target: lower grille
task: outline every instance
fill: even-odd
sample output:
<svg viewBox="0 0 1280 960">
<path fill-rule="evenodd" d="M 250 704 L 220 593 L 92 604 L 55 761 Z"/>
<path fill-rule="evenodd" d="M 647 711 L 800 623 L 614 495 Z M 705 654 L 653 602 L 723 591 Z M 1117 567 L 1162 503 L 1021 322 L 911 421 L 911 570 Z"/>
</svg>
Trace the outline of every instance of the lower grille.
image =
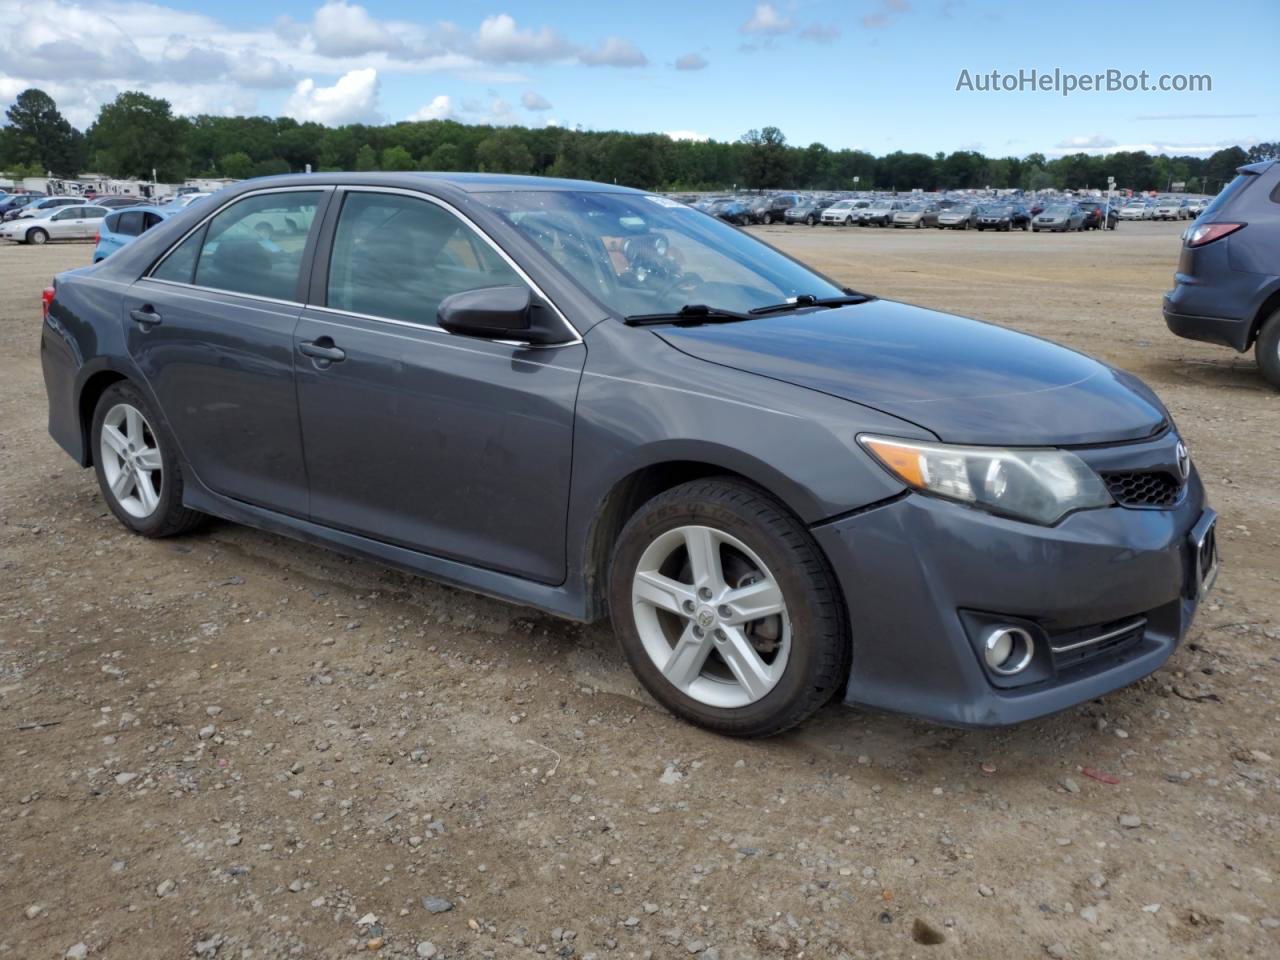
<svg viewBox="0 0 1280 960">
<path fill-rule="evenodd" d="M 1050 642 L 1055 667 L 1060 671 L 1071 668 L 1098 657 L 1118 653 L 1141 642 L 1144 636 L 1147 623 L 1145 616 L 1099 626 L 1065 635 L 1054 636 Z"/>
<path fill-rule="evenodd" d="M 1108 490 L 1116 501 L 1124 506 L 1149 507 L 1170 507 L 1177 503 L 1181 495 L 1182 485 L 1178 479 L 1166 471 L 1149 471 L 1145 472 L 1119 472 L 1102 474 Z"/>
</svg>

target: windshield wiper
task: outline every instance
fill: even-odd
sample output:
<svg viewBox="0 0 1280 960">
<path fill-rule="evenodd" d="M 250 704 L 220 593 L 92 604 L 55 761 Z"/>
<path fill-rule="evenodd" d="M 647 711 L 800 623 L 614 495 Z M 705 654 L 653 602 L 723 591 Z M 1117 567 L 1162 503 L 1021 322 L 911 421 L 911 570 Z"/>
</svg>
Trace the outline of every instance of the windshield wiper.
<svg viewBox="0 0 1280 960">
<path fill-rule="evenodd" d="M 667 324 L 688 325 L 696 325 L 706 323 L 726 323 L 752 320 L 751 314 L 743 313 L 712 307 L 702 304 L 686 304 L 676 311 L 662 313 L 631 315 L 624 317 L 625 324 L 633 326 L 646 326 Z"/>
<path fill-rule="evenodd" d="M 823 298 L 808 294 L 802 295 L 780 303 L 754 308 L 748 311 L 752 315 L 760 315 L 784 312 L 810 307 L 825 307 L 830 308 L 867 302 L 873 298 L 868 295 L 852 292 L 843 296 Z"/>
</svg>

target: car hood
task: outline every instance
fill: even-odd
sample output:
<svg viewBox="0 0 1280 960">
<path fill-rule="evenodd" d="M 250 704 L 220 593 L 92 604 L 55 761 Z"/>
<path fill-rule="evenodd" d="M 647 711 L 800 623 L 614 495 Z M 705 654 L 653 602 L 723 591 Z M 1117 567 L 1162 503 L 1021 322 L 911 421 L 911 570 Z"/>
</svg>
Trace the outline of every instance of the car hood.
<svg viewBox="0 0 1280 960">
<path fill-rule="evenodd" d="M 670 345 L 696 358 L 844 398 L 922 426 L 946 442 L 1019 446 L 1088 444 L 1134 440 L 1152 436 L 1168 422 L 1166 412 L 1154 394 L 1133 376 L 1048 341 L 986 323 L 892 301 L 876 300 L 848 307 L 764 316 L 740 323 L 660 328 L 654 331 Z"/>
</svg>

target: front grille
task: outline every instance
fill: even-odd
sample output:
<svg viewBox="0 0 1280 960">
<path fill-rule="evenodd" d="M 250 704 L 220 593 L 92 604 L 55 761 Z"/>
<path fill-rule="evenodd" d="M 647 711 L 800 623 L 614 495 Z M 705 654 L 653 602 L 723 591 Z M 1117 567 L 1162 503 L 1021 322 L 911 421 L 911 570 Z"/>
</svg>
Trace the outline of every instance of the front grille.
<svg viewBox="0 0 1280 960">
<path fill-rule="evenodd" d="M 1116 501 L 1123 506 L 1140 507 L 1170 507 L 1177 503 L 1181 495 L 1182 485 L 1178 479 L 1166 471 L 1147 471 L 1143 472 L 1116 472 L 1102 474 L 1108 490 Z"/>
</svg>

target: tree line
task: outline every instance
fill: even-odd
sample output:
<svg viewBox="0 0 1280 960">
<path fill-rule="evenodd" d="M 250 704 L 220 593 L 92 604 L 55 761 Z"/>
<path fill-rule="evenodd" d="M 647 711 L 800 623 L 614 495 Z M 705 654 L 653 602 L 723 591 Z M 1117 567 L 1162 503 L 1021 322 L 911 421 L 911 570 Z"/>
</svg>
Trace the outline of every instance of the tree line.
<svg viewBox="0 0 1280 960">
<path fill-rule="evenodd" d="M 675 191 L 784 188 L 842 190 L 854 189 L 1105 188 L 1111 176 L 1120 188 L 1164 191 L 1177 181 L 1196 192 L 1214 192 L 1229 180 L 1239 165 L 1280 155 L 1280 143 L 1226 148 L 1207 157 L 1153 155 L 1139 150 L 1098 156 L 1080 153 L 1050 159 L 1036 152 L 1024 157 L 989 157 L 972 150 L 930 154 L 898 151 L 879 157 L 857 149 L 832 149 L 821 143 L 793 146 L 776 126 L 750 130 L 735 142 L 675 140 L 663 134 L 474 125 L 445 120 L 331 127 L 280 117 L 175 116 L 168 101 L 137 92 L 124 92 L 103 107 L 87 131 L 78 131 L 61 115 L 53 99 L 39 89 L 27 89 L 17 97 L 0 129 L 0 170 L 10 176 L 75 176 L 88 170 L 111 177 L 179 182 L 189 177 L 245 178 L 306 170 L 473 171 L 545 175 L 611 182 L 631 187 Z"/>
</svg>

